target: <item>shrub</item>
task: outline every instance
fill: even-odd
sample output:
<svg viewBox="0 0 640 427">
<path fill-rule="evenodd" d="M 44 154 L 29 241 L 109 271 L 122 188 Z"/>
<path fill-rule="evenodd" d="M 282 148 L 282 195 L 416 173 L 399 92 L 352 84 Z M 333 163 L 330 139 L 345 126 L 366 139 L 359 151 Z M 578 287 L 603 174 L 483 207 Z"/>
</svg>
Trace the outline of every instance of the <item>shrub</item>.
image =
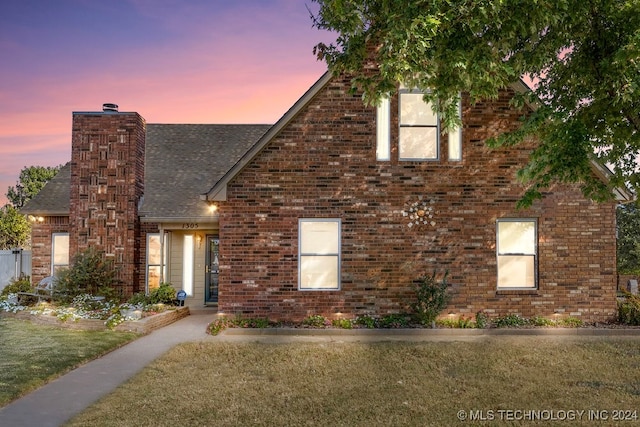
<svg viewBox="0 0 640 427">
<path fill-rule="evenodd" d="M 150 304 L 157 304 L 159 303 L 170 304 L 174 302 L 176 298 L 176 292 L 171 283 L 163 282 L 160 286 L 152 291 L 149 295 L 148 299 Z"/>
<path fill-rule="evenodd" d="M 483 329 L 487 327 L 488 323 L 488 316 L 483 312 L 477 312 L 475 318 L 475 326 L 476 328 Z"/>
<path fill-rule="evenodd" d="M 139 305 L 146 305 L 150 304 L 150 300 L 148 296 L 143 292 L 139 292 L 134 294 L 127 300 L 127 303 L 134 306 Z"/>
<path fill-rule="evenodd" d="M 232 324 L 237 327 L 244 328 L 266 328 L 270 326 L 269 320 L 265 318 L 259 318 L 247 319 L 239 317 L 233 320 Z"/>
<path fill-rule="evenodd" d="M 30 292 L 32 288 L 30 278 L 29 276 L 22 276 L 17 279 L 13 279 L 9 284 L 2 289 L 0 296 L 6 297 L 10 294 L 15 294 L 19 292 Z"/>
<path fill-rule="evenodd" d="M 529 319 L 529 324 L 530 324 L 534 326 L 556 326 L 557 324 L 558 323 L 550 319 L 540 316 L 536 316 Z"/>
<path fill-rule="evenodd" d="M 416 301 L 412 304 L 412 308 L 415 312 L 418 321 L 423 325 L 429 325 L 433 323 L 439 314 L 447 305 L 450 299 L 450 296 L 447 291 L 448 285 L 446 281 L 448 273 L 446 273 L 441 281 L 436 280 L 436 272 L 431 275 L 424 275 L 414 284 L 414 288 L 416 295 Z"/>
<path fill-rule="evenodd" d="M 341 319 L 335 319 L 331 321 L 332 326 L 336 328 L 347 329 L 352 329 L 353 327 L 353 321 L 349 319 L 339 318 Z"/>
<path fill-rule="evenodd" d="M 624 300 L 618 302 L 618 319 L 620 323 L 631 325 L 640 325 L 640 296 L 634 295 L 627 291 L 622 290 Z"/>
<path fill-rule="evenodd" d="M 306 326 L 314 328 L 322 328 L 330 324 L 323 316 L 319 315 L 313 315 L 304 319 L 302 323 L 305 327 Z"/>
<path fill-rule="evenodd" d="M 391 314 L 383 317 L 379 319 L 377 323 L 378 327 L 383 328 L 405 328 L 409 325 L 410 321 L 410 316 L 399 314 Z"/>
<path fill-rule="evenodd" d="M 561 326 L 567 327 L 576 328 L 583 326 L 583 322 L 581 319 L 574 317 L 568 317 L 560 320 L 558 323 Z"/>
<path fill-rule="evenodd" d="M 60 271 L 56 283 L 56 289 L 63 300 L 69 300 L 78 295 L 86 293 L 96 295 L 102 292 L 107 293 L 113 292 L 112 290 L 118 282 L 112 260 L 106 258 L 103 253 L 93 248 L 89 248 L 75 255 L 70 268 Z"/>
<path fill-rule="evenodd" d="M 529 324 L 529 322 L 527 319 L 515 314 L 511 314 L 506 316 L 495 319 L 493 323 L 497 328 L 508 327 L 514 327 L 525 326 Z"/>
<path fill-rule="evenodd" d="M 208 325 L 208 330 L 211 335 L 217 335 L 228 327 L 233 325 L 233 323 L 230 319 L 223 317 L 219 318 L 218 318 Z"/>
<path fill-rule="evenodd" d="M 366 315 L 362 315 L 364 316 L 359 316 L 354 320 L 355 325 L 364 327 L 368 329 L 372 329 L 376 327 L 376 321 L 373 317 Z"/>
</svg>

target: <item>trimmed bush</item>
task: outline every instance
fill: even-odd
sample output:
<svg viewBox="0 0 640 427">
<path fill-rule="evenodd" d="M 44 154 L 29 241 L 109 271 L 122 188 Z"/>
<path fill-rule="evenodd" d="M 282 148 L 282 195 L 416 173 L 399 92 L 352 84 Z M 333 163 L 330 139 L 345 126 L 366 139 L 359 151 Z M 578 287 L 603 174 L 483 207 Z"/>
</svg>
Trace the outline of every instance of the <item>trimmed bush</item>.
<svg viewBox="0 0 640 427">
<path fill-rule="evenodd" d="M 77 254 L 74 258 L 70 268 L 66 269 L 60 271 L 56 281 L 56 290 L 61 299 L 68 301 L 72 300 L 76 296 L 81 294 L 104 295 L 111 297 L 115 294 L 114 288 L 118 283 L 117 276 L 117 272 L 113 264 L 112 260 L 106 258 L 104 253 L 93 248 L 90 248 Z"/>
<path fill-rule="evenodd" d="M 441 311 L 445 309 L 449 302 L 450 296 L 447 291 L 448 287 L 446 280 L 448 273 L 446 273 L 441 281 L 436 280 L 436 271 L 431 275 L 424 275 L 418 281 L 414 283 L 414 288 L 416 295 L 416 301 L 411 305 L 414 311 L 418 321 L 423 325 L 432 325 Z"/>
</svg>

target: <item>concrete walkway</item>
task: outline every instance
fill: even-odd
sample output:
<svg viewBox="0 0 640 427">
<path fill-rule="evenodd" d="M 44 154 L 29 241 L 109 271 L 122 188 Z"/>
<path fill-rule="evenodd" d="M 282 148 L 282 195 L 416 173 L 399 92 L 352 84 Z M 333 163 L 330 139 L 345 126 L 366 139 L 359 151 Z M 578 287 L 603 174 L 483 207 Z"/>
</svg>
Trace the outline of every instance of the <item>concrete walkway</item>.
<svg viewBox="0 0 640 427">
<path fill-rule="evenodd" d="M 640 340 L 640 329 L 627 330 L 603 329 L 516 329 L 494 330 L 455 329 L 353 330 L 327 329 L 261 329 L 257 330 L 237 329 L 228 329 L 218 336 L 212 337 L 206 333 L 206 327 L 216 316 L 210 312 L 196 312 L 174 323 L 140 338 L 102 357 L 80 367 L 0 409 L 0 426 L 23 427 L 59 427 L 73 417 L 132 377 L 154 360 L 176 345 L 185 342 L 197 341 L 286 343 L 297 342 L 368 342 L 391 341 L 474 341 L 486 339 L 533 339 L 538 338 L 561 340 L 577 339 L 586 340 L 594 339 L 621 338 Z"/>
</svg>

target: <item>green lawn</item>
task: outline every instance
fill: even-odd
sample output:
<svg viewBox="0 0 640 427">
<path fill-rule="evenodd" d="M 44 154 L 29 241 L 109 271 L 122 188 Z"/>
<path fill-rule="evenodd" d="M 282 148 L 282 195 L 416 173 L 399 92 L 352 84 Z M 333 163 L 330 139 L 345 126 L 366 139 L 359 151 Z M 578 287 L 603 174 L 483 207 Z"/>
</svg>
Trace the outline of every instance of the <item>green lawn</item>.
<svg viewBox="0 0 640 427">
<path fill-rule="evenodd" d="M 363 343 L 246 344 L 215 342 L 185 344 L 174 348 L 130 381 L 71 421 L 70 426 L 172 426 L 176 425 L 229 426 L 350 426 L 585 425 L 637 425 L 640 408 L 640 339 L 634 338 L 495 336 L 469 342 Z M 621 416 L 628 418 L 625 422 L 615 420 Z"/>
<path fill-rule="evenodd" d="M 80 331 L 33 324 L 27 321 L 13 319 L 0 316 L 0 408 L 12 400 L 33 390 L 53 379 L 84 363 L 110 351 L 136 338 L 137 334 L 109 331 Z"/>
</svg>

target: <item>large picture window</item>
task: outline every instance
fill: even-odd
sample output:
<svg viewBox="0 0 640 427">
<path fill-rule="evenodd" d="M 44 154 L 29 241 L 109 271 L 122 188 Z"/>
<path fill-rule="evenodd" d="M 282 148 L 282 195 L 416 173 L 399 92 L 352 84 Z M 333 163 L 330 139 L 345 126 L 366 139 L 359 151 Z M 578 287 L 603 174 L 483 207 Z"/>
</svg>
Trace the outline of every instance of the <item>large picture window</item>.
<svg viewBox="0 0 640 427">
<path fill-rule="evenodd" d="M 53 233 L 52 238 L 52 253 L 51 274 L 58 277 L 58 273 L 61 269 L 69 267 L 69 233 Z"/>
<path fill-rule="evenodd" d="M 299 219 L 299 274 L 298 285 L 300 290 L 340 290 L 340 255 L 341 223 L 339 219 Z"/>
<path fill-rule="evenodd" d="M 433 111 L 432 106 L 423 100 L 423 93 L 414 91 L 401 90 L 399 94 L 399 160 L 434 160 L 439 158 L 439 119 L 437 114 Z"/>
<path fill-rule="evenodd" d="M 537 285 L 537 221 L 532 219 L 504 219 L 497 222 L 497 256 L 498 274 L 497 285 L 498 289 L 535 289 Z"/>
</svg>

